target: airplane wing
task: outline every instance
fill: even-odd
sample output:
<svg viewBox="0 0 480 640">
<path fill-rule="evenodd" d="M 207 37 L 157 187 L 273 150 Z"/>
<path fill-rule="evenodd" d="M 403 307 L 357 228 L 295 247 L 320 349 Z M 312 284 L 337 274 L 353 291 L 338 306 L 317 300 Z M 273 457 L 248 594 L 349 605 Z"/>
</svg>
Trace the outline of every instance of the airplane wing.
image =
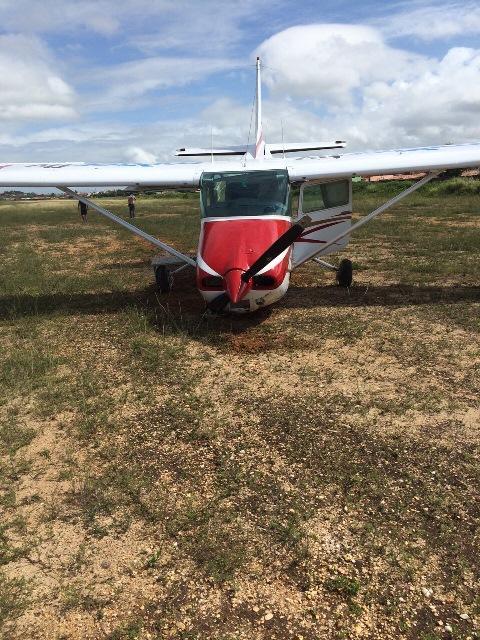
<svg viewBox="0 0 480 640">
<path fill-rule="evenodd" d="M 252 160 L 187 163 L 141 164 L 39 163 L 0 163 L 0 187 L 66 187 L 125 186 L 132 189 L 141 188 L 197 188 L 203 171 L 240 171 L 287 168 L 291 182 L 302 182 L 306 180 L 344 178 L 355 176 L 385 175 L 408 172 L 436 171 L 457 168 L 480 167 L 480 143 L 437 146 L 386 151 L 374 151 L 302 158 L 283 158 Z"/>
<path fill-rule="evenodd" d="M 99 164 L 77 163 L 55 163 L 6 163 L 0 164 L 0 186 L 19 187 L 66 187 L 125 186 L 133 188 L 144 187 L 182 188 L 198 186 L 200 176 L 202 172 L 201 164 L 190 163 L 162 164 L 145 165 L 141 164 Z"/>
<path fill-rule="evenodd" d="M 387 151 L 375 151 L 324 156 L 287 160 L 287 166 L 291 182 L 320 179 L 348 178 L 354 176 L 362 176 L 385 175 L 408 172 L 424 172 L 460 168 L 480 167 L 480 143 L 449 145 Z"/>
</svg>

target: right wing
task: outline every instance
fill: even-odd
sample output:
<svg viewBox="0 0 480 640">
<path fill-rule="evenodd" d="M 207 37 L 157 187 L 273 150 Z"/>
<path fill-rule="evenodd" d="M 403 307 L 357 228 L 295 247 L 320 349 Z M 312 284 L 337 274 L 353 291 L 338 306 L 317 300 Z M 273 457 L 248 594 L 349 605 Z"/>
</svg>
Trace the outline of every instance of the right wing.
<svg viewBox="0 0 480 640">
<path fill-rule="evenodd" d="M 372 151 L 320 157 L 287 160 L 287 166 L 291 182 L 321 179 L 349 178 L 353 176 L 363 176 L 386 175 L 398 173 L 439 171 L 448 169 L 480 167 L 480 143 L 468 143 L 470 144 L 448 145 L 386 151 Z"/>
</svg>

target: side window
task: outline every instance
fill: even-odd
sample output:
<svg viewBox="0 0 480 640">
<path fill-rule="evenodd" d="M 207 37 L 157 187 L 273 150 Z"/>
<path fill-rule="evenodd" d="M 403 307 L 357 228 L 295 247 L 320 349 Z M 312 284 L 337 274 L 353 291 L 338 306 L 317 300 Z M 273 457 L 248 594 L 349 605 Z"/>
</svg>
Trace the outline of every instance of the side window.
<svg viewBox="0 0 480 640">
<path fill-rule="evenodd" d="M 330 208 L 349 204 L 349 183 L 346 179 L 341 181 L 328 183 L 322 185 L 323 198 L 325 204 L 325 208 Z"/>
<path fill-rule="evenodd" d="M 341 180 L 322 184 L 306 185 L 303 190 L 303 204 L 302 209 L 303 213 L 308 213 L 341 206 L 348 205 L 350 198 L 350 189 L 348 180 Z"/>
<path fill-rule="evenodd" d="M 294 217 L 298 214 L 299 206 L 299 200 L 300 188 L 297 186 L 292 186 L 290 190 L 290 215 Z"/>
<path fill-rule="evenodd" d="M 323 209 L 325 208 L 323 193 L 323 189 L 324 185 L 315 184 L 317 185 L 306 186 L 303 191 L 303 198 L 302 209 L 303 213 L 307 213 Z"/>
</svg>

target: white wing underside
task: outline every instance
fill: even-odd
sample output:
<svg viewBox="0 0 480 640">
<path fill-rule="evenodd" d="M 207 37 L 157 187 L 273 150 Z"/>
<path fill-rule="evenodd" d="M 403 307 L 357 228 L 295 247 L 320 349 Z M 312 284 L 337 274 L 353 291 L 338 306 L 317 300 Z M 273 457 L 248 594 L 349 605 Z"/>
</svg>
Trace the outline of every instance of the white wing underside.
<svg viewBox="0 0 480 640">
<path fill-rule="evenodd" d="M 331 179 L 358 176 L 367 176 L 461 168 L 480 167 L 480 143 L 465 144 L 386 151 L 375 151 L 316 157 L 299 158 L 225 161 L 145 165 L 129 164 L 43 163 L 0 163 L 0 187 L 54 187 L 121 186 L 147 188 L 186 188 L 198 187 L 201 174 L 206 171 L 240 171 L 276 169 L 288 169 L 291 182 L 320 179 Z"/>
</svg>

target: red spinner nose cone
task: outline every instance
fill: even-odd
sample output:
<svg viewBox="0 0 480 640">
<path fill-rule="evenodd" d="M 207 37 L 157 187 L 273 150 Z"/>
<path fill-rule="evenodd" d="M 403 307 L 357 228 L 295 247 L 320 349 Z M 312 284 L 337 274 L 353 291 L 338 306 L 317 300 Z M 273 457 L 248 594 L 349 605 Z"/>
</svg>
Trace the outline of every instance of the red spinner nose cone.
<svg viewBox="0 0 480 640">
<path fill-rule="evenodd" d="M 244 271 L 240 269 L 231 269 L 225 273 L 224 280 L 226 291 L 232 303 L 236 303 L 243 298 L 250 289 L 251 285 L 242 281 L 241 277 Z"/>
</svg>

